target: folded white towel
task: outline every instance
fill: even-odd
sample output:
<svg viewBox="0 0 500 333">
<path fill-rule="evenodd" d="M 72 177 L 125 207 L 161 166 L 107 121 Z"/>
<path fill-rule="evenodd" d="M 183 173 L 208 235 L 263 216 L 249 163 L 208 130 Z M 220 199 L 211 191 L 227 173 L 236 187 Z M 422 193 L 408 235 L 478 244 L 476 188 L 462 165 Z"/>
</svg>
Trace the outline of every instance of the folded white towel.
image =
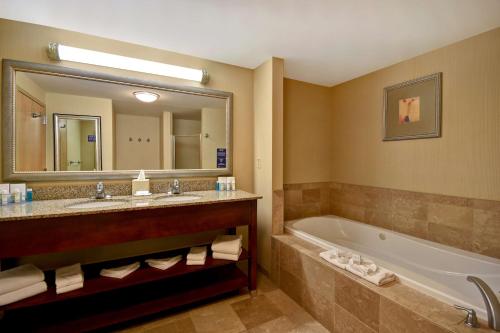
<svg viewBox="0 0 500 333">
<path fill-rule="evenodd" d="M 135 262 L 133 263 L 128 265 L 117 267 L 107 269 L 103 269 L 100 271 L 100 275 L 106 277 L 116 278 L 121 279 L 132 273 L 140 267 L 140 263 L 139 262 Z"/>
<path fill-rule="evenodd" d="M 370 260 L 365 258 L 361 258 L 357 261 L 358 263 L 352 258 L 349 261 L 348 266 L 357 271 L 361 274 L 363 275 L 372 274 L 376 272 L 378 267 L 377 266 L 374 262 Z"/>
<path fill-rule="evenodd" d="M 240 248 L 239 253 L 235 254 L 229 254 L 225 253 L 213 252 L 212 257 L 215 259 L 221 259 L 225 260 L 238 261 L 240 256 L 242 252 L 242 248 L 241 250 Z"/>
<path fill-rule="evenodd" d="M 357 269 L 352 266 L 354 265 L 348 265 L 346 269 L 350 272 L 376 285 L 380 286 L 393 281 L 396 279 L 396 275 L 392 272 L 384 268 L 380 267 L 377 268 L 376 272 L 372 273 L 364 274 Z"/>
<path fill-rule="evenodd" d="M 56 269 L 55 274 L 55 283 L 57 288 L 59 288 L 71 285 L 78 283 L 83 282 L 83 273 L 81 267 L 79 263 L 72 265 L 63 267 Z"/>
<path fill-rule="evenodd" d="M 45 281 L 41 281 L 14 291 L 0 295 L 0 306 L 16 302 L 18 301 L 47 291 L 47 285 Z"/>
<path fill-rule="evenodd" d="M 218 235 L 211 245 L 211 248 L 213 252 L 223 253 L 227 254 L 236 255 L 241 252 L 242 243 L 242 239 L 241 235 Z"/>
<path fill-rule="evenodd" d="M 198 261 L 202 260 L 204 261 L 206 257 L 207 253 L 207 248 L 204 246 L 200 247 L 192 247 L 190 250 L 189 254 L 187 255 L 187 259 L 190 260 L 194 260 Z"/>
<path fill-rule="evenodd" d="M 59 294 L 60 294 L 72 291 L 83 288 L 84 282 L 83 284 L 83 279 L 82 281 L 72 284 L 61 287 L 56 287 L 56 293 Z"/>
<path fill-rule="evenodd" d="M 158 259 L 147 259 L 146 262 L 150 266 L 161 270 L 165 270 L 173 266 L 182 260 L 182 255 L 178 255 L 178 256 L 168 258 Z"/>
<path fill-rule="evenodd" d="M 352 256 L 352 253 L 348 251 L 343 250 L 336 248 L 331 248 L 333 249 L 323 252 L 320 253 L 320 257 L 340 268 L 345 269 L 349 261 Z"/>
<path fill-rule="evenodd" d="M 13 291 L 19 290 L 25 287 L 31 286 L 39 282 L 44 281 L 45 277 L 43 272 L 32 264 L 28 264 L 20 266 L 0 272 L 0 295 L 6 294 Z"/>
<path fill-rule="evenodd" d="M 199 260 L 190 260 L 188 259 L 186 263 L 186 265 L 204 265 L 205 263 L 205 259 Z"/>
</svg>

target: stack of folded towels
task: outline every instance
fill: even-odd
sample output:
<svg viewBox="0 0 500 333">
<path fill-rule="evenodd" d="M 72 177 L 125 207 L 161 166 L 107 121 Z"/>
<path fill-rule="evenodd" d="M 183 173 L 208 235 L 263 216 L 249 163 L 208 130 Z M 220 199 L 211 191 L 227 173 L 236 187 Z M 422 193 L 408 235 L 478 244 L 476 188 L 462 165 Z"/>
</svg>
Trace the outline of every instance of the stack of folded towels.
<svg viewBox="0 0 500 333">
<path fill-rule="evenodd" d="M 47 285 L 45 281 L 44 273 L 39 269 L 33 265 L 29 264 L 18 266 L 18 267 L 0 272 L 0 306 L 12 303 L 47 291 Z"/>
<path fill-rule="evenodd" d="M 128 265 L 117 267 L 105 269 L 100 270 L 100 275 L 106 277 L 121 279 L 127 276 L 137 270 L 140 266 L 140 262 L 135 262 L 133 263 Z"/>
<path fill-rule="evenodd" d="M 55 274 L 56 293 L 59 294 L 69 292 L 78 289 L 83 288 L 83 274 L 80 263 L 56 269 Z"/>
<path fill-rule="evenodd" d="M 354 254 L 348 251 L 333 247 L 333 249 L 320 253 L 320 257 L 340 268 L 344 269 L 376 285 L 380 286 L 393 281 L 396 279 L 396 275 L 392 272 L 384 268 L 378 266 L 372 261 L 362 257 L 358 254 Z"/>
<path fill-rule="evenodd" d="M 213 259 L 222 259 L 227 260 L 238 261 L 239 257 L 242 252 L 242 239 L 241 235 L 218 235 L 212 244 L 211 249 L 213 253 Z"/>
<path fill-rule="evenodd" d="M 207 253 L 207 249 L 204 245 L 203 247 L 193 247 L 191 248 L 189 253 L 187 256 L 187 260 L 186 264 L 189 265 L 204 265 L 205 263 Z"/>
<path fill-rule="evenodd" d="M 182 255 L 178 255 L 178 256 L 168 258 L 156 259 L 148 259 L 144 261 L 150 266 L 161 270 L 165 270 L 173 266 L 182 260 Z"/>
</svg>

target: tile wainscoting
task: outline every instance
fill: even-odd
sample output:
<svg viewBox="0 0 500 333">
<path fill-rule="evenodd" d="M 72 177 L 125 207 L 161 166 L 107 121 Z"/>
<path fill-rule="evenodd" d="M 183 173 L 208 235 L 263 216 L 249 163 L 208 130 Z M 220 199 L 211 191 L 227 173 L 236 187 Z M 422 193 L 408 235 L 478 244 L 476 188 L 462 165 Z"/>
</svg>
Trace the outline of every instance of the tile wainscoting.
<svg viewBox="0 0 500 333">
<path fill-rule="evenodd" d="M 500 201 L 494 201 L 406 191 L 331 182 L 326 183 L 288 184 L 284 186 L 285 213 L 285 220 L 328 214 L 332 214 L 365 223 L 417 237 L 496 258 L 500 257 Z"/>
<path fill-rule="evenodd" d="M 331 332 L 340 333 L 425 333 L 480 333 L 493 332 L 482 321 L 479 329 L 466 328 L 461 322 L 464 318 L 463 313 L 446 304 L 419 292 L 398 282 L 379 287 L 361 279 L 350 273 L 339 269 L 327 263 L 318 256 L 322 249 L 293 236 L 287 235 L 275 235 L 272 239 L 273 263 L 271 277 L 278 286 Z"/>
</svg>

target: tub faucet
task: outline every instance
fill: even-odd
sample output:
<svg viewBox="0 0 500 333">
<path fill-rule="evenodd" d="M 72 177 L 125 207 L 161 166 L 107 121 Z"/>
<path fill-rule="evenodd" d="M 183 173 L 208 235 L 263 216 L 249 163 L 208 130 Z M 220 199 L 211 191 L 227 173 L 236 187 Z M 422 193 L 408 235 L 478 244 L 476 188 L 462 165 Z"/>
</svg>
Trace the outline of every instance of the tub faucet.
<svg viewBox="0 0 500 333">
<path fill-rule="evenodd" d="M 487 312 L 488 320 L 488 326 L 494 330 L 500 331 L 500 303 L 497 297 L 491 288 L 481 279 L 477 277 L 473 276 L 467 276 L 467 281 L 471 282 L 475 284 L 479 290 L 485 303 Z"/>
</svg>

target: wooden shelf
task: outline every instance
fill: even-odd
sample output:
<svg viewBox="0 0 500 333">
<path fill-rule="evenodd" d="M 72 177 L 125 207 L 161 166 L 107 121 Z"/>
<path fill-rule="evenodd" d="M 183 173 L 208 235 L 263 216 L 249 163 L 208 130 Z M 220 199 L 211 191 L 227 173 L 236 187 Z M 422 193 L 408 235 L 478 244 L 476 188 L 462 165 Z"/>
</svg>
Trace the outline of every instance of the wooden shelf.
<svg viewBox="0 0 500 333">
<path fill-rule="evenodd" d="M 68 300 L 76 298 L 87 297 L 98 294 L 158 281 L 168 279 L 179 276 L 203 271 L 223 266 L 234 264 L 234 261 L 213 259 L 210 252 L 207 256 L 205 265 L 196 265 L 188 266 L 185 259 L 165 271 L 150 267 L 143 262 L 146 256 L 130 258 L 123 260 L 113 261 L 112 263 L 88 265 L 83 267 L 85 274 L 84 287 L 80 289 L 70 292 L 61 294 L 56 294 L 56 289 L 53 283 L 53 277 L 49 275 L 47 279 L 49 284 L 48 291 L 44 293 L 10 304 L 0 307 L 0 310 L 7 311 L 15 310 Z M 135 262 L 133 261 L 141 261 L 141 268 L 131 274 L 123 279 L 118 279 L 103 277 L 99 275 L 100 268 Z M 185 253 L 185 251 L 175 251 L 173 252 L 155 254 L 154 257 L 170 256 L 180 253 Z M 238 261 L 248 260 L 248 255 L 247 251 L 243 249 Z M 154 256 L 147 256 L 149 258 Z"/>
<path fill-rule="evenodd" d="M 138 285 L 127 289 L 115 290 L 110 293 L 96 295 L 89 298 L 78 298 L 41 307 L 28 308 L 13 312 L 10 317 L 7 313 L 0 329 L 9 332 L 9 328 L 18 331 L 51 332 L 82 332 L 99 329 L 111 325 L 168 310 L 178 306 L 184 305 L 231 292 L 244 288 L 248 282 L 247 276 L 240 271 L 234 264 L 203 271 L 196 274 L 178 276 L 168 280 Z"/>
</svg>

